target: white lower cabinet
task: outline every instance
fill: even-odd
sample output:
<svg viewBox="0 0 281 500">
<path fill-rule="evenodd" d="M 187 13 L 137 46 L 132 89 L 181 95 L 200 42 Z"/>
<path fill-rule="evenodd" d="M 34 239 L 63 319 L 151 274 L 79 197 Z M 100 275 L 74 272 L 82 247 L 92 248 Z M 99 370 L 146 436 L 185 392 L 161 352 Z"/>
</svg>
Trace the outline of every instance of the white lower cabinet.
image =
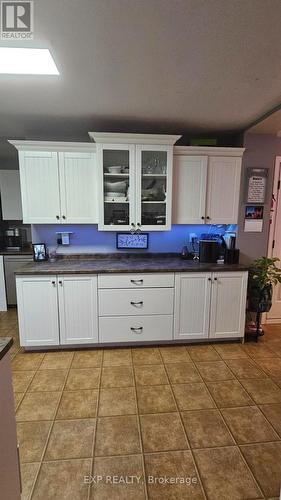
<svg viewBox="0 0 281 500">
<path fill-rule="evenodd" d="M 99 316 L 106 316 L 151 315 L 168 314 L 173 314 L 174 290 L 173 288 L 157 288 L 149 289 L 150 288 L 141 290 L 123 289 L 99 290 Z"/>
<path fill-rule="evenodd" d="M 214 339 L 240 337 L 244 337 L 245 323 L 246 297 L 247 293 L 247 272 L 222 272 L 213 274 L 212 283 L 212 295 L 210 317 L 210 330 L 209 337 Z"/>
<path fill-rule="evenodd" d="M 99 338 L 101 343 L 126 342 L 135 342 L 158 341 L 172 340 L 173 322 L 173 315 L 155 315 L 153 316 L 135 316 L 113 317 L 100 317 L 99 322 Z"/>
<path fill-rule="evenodd" d="M 122 343 L 176 341 L 240 338 L 244 336 L 247 281 L 247 271 L 226 272 L 210 272 L 134 274 L 102 275 L 16 276 L 20 341 L 23 347 L 95 344 L 102 343 Z"/>
<path fill-rule="evenodd" d="M 175 287 L 175 302 L 174 339 L 201 339 L 205 338 L 216 339 L 232 338 L 244 336 L 246 302 L 247 282 L 247 272 L 238 272 L 207 273 L 188 273 L 176 274 Z"/>
<path fill-rule="evenodd" d="M 60 329 L 60 344 L 77 344 L 98 343 L 97 296 L 97 277 L 91 276 L 83 276 L 79 277 L 75 276 L 70 276 L 58 277 L 58 291 L 59 307 Z"/>
<path fill-rule="evenodd" d="M 20 276 L 16 278 L 17 287 L 18 309 L 20 340 L 21 345 L 26 347 L 37 346 L 57 346 L 61 344 L 88 344 L 98 342 L 97 289 L 97 276 L 90 276 L 74 276 Z"/>
<path fill-rule="evenodd" d="M 175 339 L 203 339 L 208 337 L 209 333 L 210 300 L 211 294 L 211 273 L 200 273 L 191 273 L 177 274 L 175 282 L 175 328 L 174 335 Z"/>
<path fill-rule="evenodd" d="M 17 291 L 18 318 L 19 322 L 20 344 L 25 347 L 34 346 L 52 346 L 59 345 L 59 319 L 57 289 L 57 281 L 56 276 L 26 276 L 24 277 L 17 277 L 16 281 Z"/>
</svg>

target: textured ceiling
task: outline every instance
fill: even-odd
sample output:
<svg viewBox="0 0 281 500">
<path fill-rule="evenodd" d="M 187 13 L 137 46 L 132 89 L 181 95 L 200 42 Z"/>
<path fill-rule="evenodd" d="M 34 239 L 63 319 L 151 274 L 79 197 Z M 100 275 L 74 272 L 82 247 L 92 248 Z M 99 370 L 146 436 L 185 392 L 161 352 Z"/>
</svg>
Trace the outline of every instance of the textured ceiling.
<svg viewBox="0 0 281 500">
<path fill-rule="evenodd" d="M 31 45 L 50 47 L 61 73 L 60 77 L 0 76 L 0 137 L 5 138 L 28 138 L 87 139 L 87 130 L 183 133 L 187 131 L 230 131 L 244 128 L 281 101 L 281 55 L 280 32 L 281 0 L 35 0 L 34 4 L 35 16 L 35 38 Z M 9 148 L 3 145 L 0 149 L 0 158 L 11 157 Z"/>
</svg>

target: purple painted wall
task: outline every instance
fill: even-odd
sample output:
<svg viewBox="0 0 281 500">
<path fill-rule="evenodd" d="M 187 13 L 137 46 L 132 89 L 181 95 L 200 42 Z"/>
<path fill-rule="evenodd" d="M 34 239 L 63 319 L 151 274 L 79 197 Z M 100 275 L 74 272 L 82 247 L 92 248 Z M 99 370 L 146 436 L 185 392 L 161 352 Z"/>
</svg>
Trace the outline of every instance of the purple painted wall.
<svg viewBox="0 0 281 500">
<path fill-rule="evenodd" d="M 247 264 L 256 258 L 260 257 L 267 254 L 267 249 L 269 229 L 270 211 L 270 205 L 275 162 L 276 156 L 281 156 L 281 139 L 272 134 L 258 134 L 246 133 L 244 137 L 244 146 L 246 150 L 244 154 L 242 168 L 241 189 L 238 232 L 238 246 L 240 249 L 240 261 Z M 263 231 L 260 233 L 244 233 L 244 215 L 245 211 L 244 194 L 244 189 L 245 169 L 248 167 L 261 167 L 269 169 L 267 189 L 267 202 L 264 208 L 264 218 Z"/>
<path fill-rule="evenodd" d="M 97 225 L 65 225 L 61 226 L 55 225 L 32 225 L 32 237 L 33 243 L 45 242 L 49 248 L 56 246 L 56 241 L 57 237 L 56 232 L 61 230 L 74 232 L 70 237 L 71 245 L 62 247 L 59 249 L 68 252 L 80 251 L 93 253 L 112 252 L 116 252 L 116 233 L 112 232 L 98 231 Z M 199 238 L 202 233 L 212 232 L 215 233 L 224 233 L 226 226 L 194 225 L 173 225 L 171 231 L 157 232 L 150 232 L 149 241 L 149 252 L 181 252 L 182 246 L 189 244 L 189 237 L 190 233 L 195 233 Z"/>
</svg>

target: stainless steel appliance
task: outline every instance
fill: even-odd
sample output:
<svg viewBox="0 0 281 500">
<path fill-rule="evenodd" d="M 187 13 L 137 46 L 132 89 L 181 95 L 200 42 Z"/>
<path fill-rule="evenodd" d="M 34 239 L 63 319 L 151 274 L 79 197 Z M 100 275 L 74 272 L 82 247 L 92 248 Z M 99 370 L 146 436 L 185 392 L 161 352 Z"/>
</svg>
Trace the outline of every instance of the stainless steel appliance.
<svg viewBox="0 0 281 500">
<path fill-rule="evenodd" d="M 4 246 L 6 250 L 22 250 L 26 245 L 27 241 L 27 237 L 26 230 L 23 228 L 19 228 L 15 227 L 13 228 L 9 228 L 5 230 L 4 237 Z"/>
<path fill-rule="evenodd" d="M 219 249 L 219 245 L 217 241 L 209 240 L 200 240 L 199 243 L 199 261 L 205 263 L 216 263 L 218 258 Z"/>
</svg>

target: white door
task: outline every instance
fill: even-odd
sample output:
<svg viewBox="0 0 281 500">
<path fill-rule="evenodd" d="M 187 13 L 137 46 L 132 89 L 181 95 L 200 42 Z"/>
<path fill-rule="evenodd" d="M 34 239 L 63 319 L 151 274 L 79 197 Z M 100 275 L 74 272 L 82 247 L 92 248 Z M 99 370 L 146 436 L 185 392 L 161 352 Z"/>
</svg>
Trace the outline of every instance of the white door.
<svg viewBox="0 0 281 500">
<path fill-rule="evenodd" d="M 23 216 L 23 223 L 60 223 L 61 221 L 59 182 L 58 155 L 54 152 L 28 151 L 19 151 L 19 158 Z"/>
<path fill-rule="evenodd" d="M 135 211 L 135 146 L 127 144 L 97 144 L 97 158 L 99 185 L 99 230 L 116 231 L 136 229 Z"/>
<path fill-rule="evenodd" d="M 219 273 L 213 273 L 212 278 L 211 310 L 210 313 L 210 338 L 221 338 L 244 337 L 245 325 L 246 298 L 247 288 L 247 272 L 223 272 Z"/>
<path fill-rule="evenodd" d="M 211 273 L 204 273 L 199 272 L 193 273 L 176 274 L 175 283 L 175 304 L 174 339 L 199 339 L 208 337 L 209 327 L 210 302 L 211 290 Z"/>
<path fill-rule="evenodd" d="M 27 276 L 23 277 L 17 277 L 16 281 L 17 289 L 17 299 L 20 340 L 20 344 L 25 347 L 34 346 L 56 346 L 60 344 L 59 335 L 58 296 L 57 298 L 57 280 L 56 276 L 40 276 L 32 277 Z"/>
<path fill-rule="evenodd" d="M 147 231 L 162 231 L 171 229 L 172 180 L 173 156 L 173 147 L 160 145 L 136 145 L 136 220 L 137 228 Z"/>
<path fill-rule="evenodd" d="M 98 321 L 97 298 L 97 276 L 75 276 L 58 276 L 58 288 L 60 320 L 60 326 L 61 344 L 75 344 L 98 343 Z"/>
<path fill-rule="evenodd" d="M 173 224 L 205 224 L 206 200 L 206 192 L 207 172 L 208 156 L 174 156 L 173 189 Z"/>
<path fill-rule="evenodd" d="M 62 222 L 69 223 L 98 223 L 98 206 L 97 197 L 98 191 L 97 184 L 96 157 L 95 153 L 87 152 L 60 152 L 59 157 L 60 189 L 61 199 L 61 210 Z"/>
<path fill-rule="evenodd" d="M 207 192 L 206 224 L 237 224 L 238 220 L 238 214 L 240 187 L 241 165 L 241 158 L 231 157 L 210 157 L 208 165 Z"/>
<path fill-rule="evenodd" d="M 273 201 L 274 205 L 273 207 L 274 211 L 273 213 L 272 228 L 269 232 L 272 232 L 272 237 L 270 233 L 270 240 L 271 247 L 269 251 L 269 257 L 275 257 L 281 259 L 281 191 L 280 187 L 281 181 L 281 157 L 276 159 L 275 173 L 274 186 L 274 190 L 273 194 L 275 201 Z M 274 323 L 281 323 L 281 284 L 277 284 L 273 290 L 272 306 L 270 310 L 266 315 L 267 321 Z M 281 266 L 281 262 L 279 262 L 279 267 Z"/>
<path fill-rule="evenodd" d="M 2 216 L 3 220 L 22 220 L 22 207 L 21 198 L 20 181 L 19 170 L 0 170 L 0 186 L 1 196 Z"/>
</svg>

